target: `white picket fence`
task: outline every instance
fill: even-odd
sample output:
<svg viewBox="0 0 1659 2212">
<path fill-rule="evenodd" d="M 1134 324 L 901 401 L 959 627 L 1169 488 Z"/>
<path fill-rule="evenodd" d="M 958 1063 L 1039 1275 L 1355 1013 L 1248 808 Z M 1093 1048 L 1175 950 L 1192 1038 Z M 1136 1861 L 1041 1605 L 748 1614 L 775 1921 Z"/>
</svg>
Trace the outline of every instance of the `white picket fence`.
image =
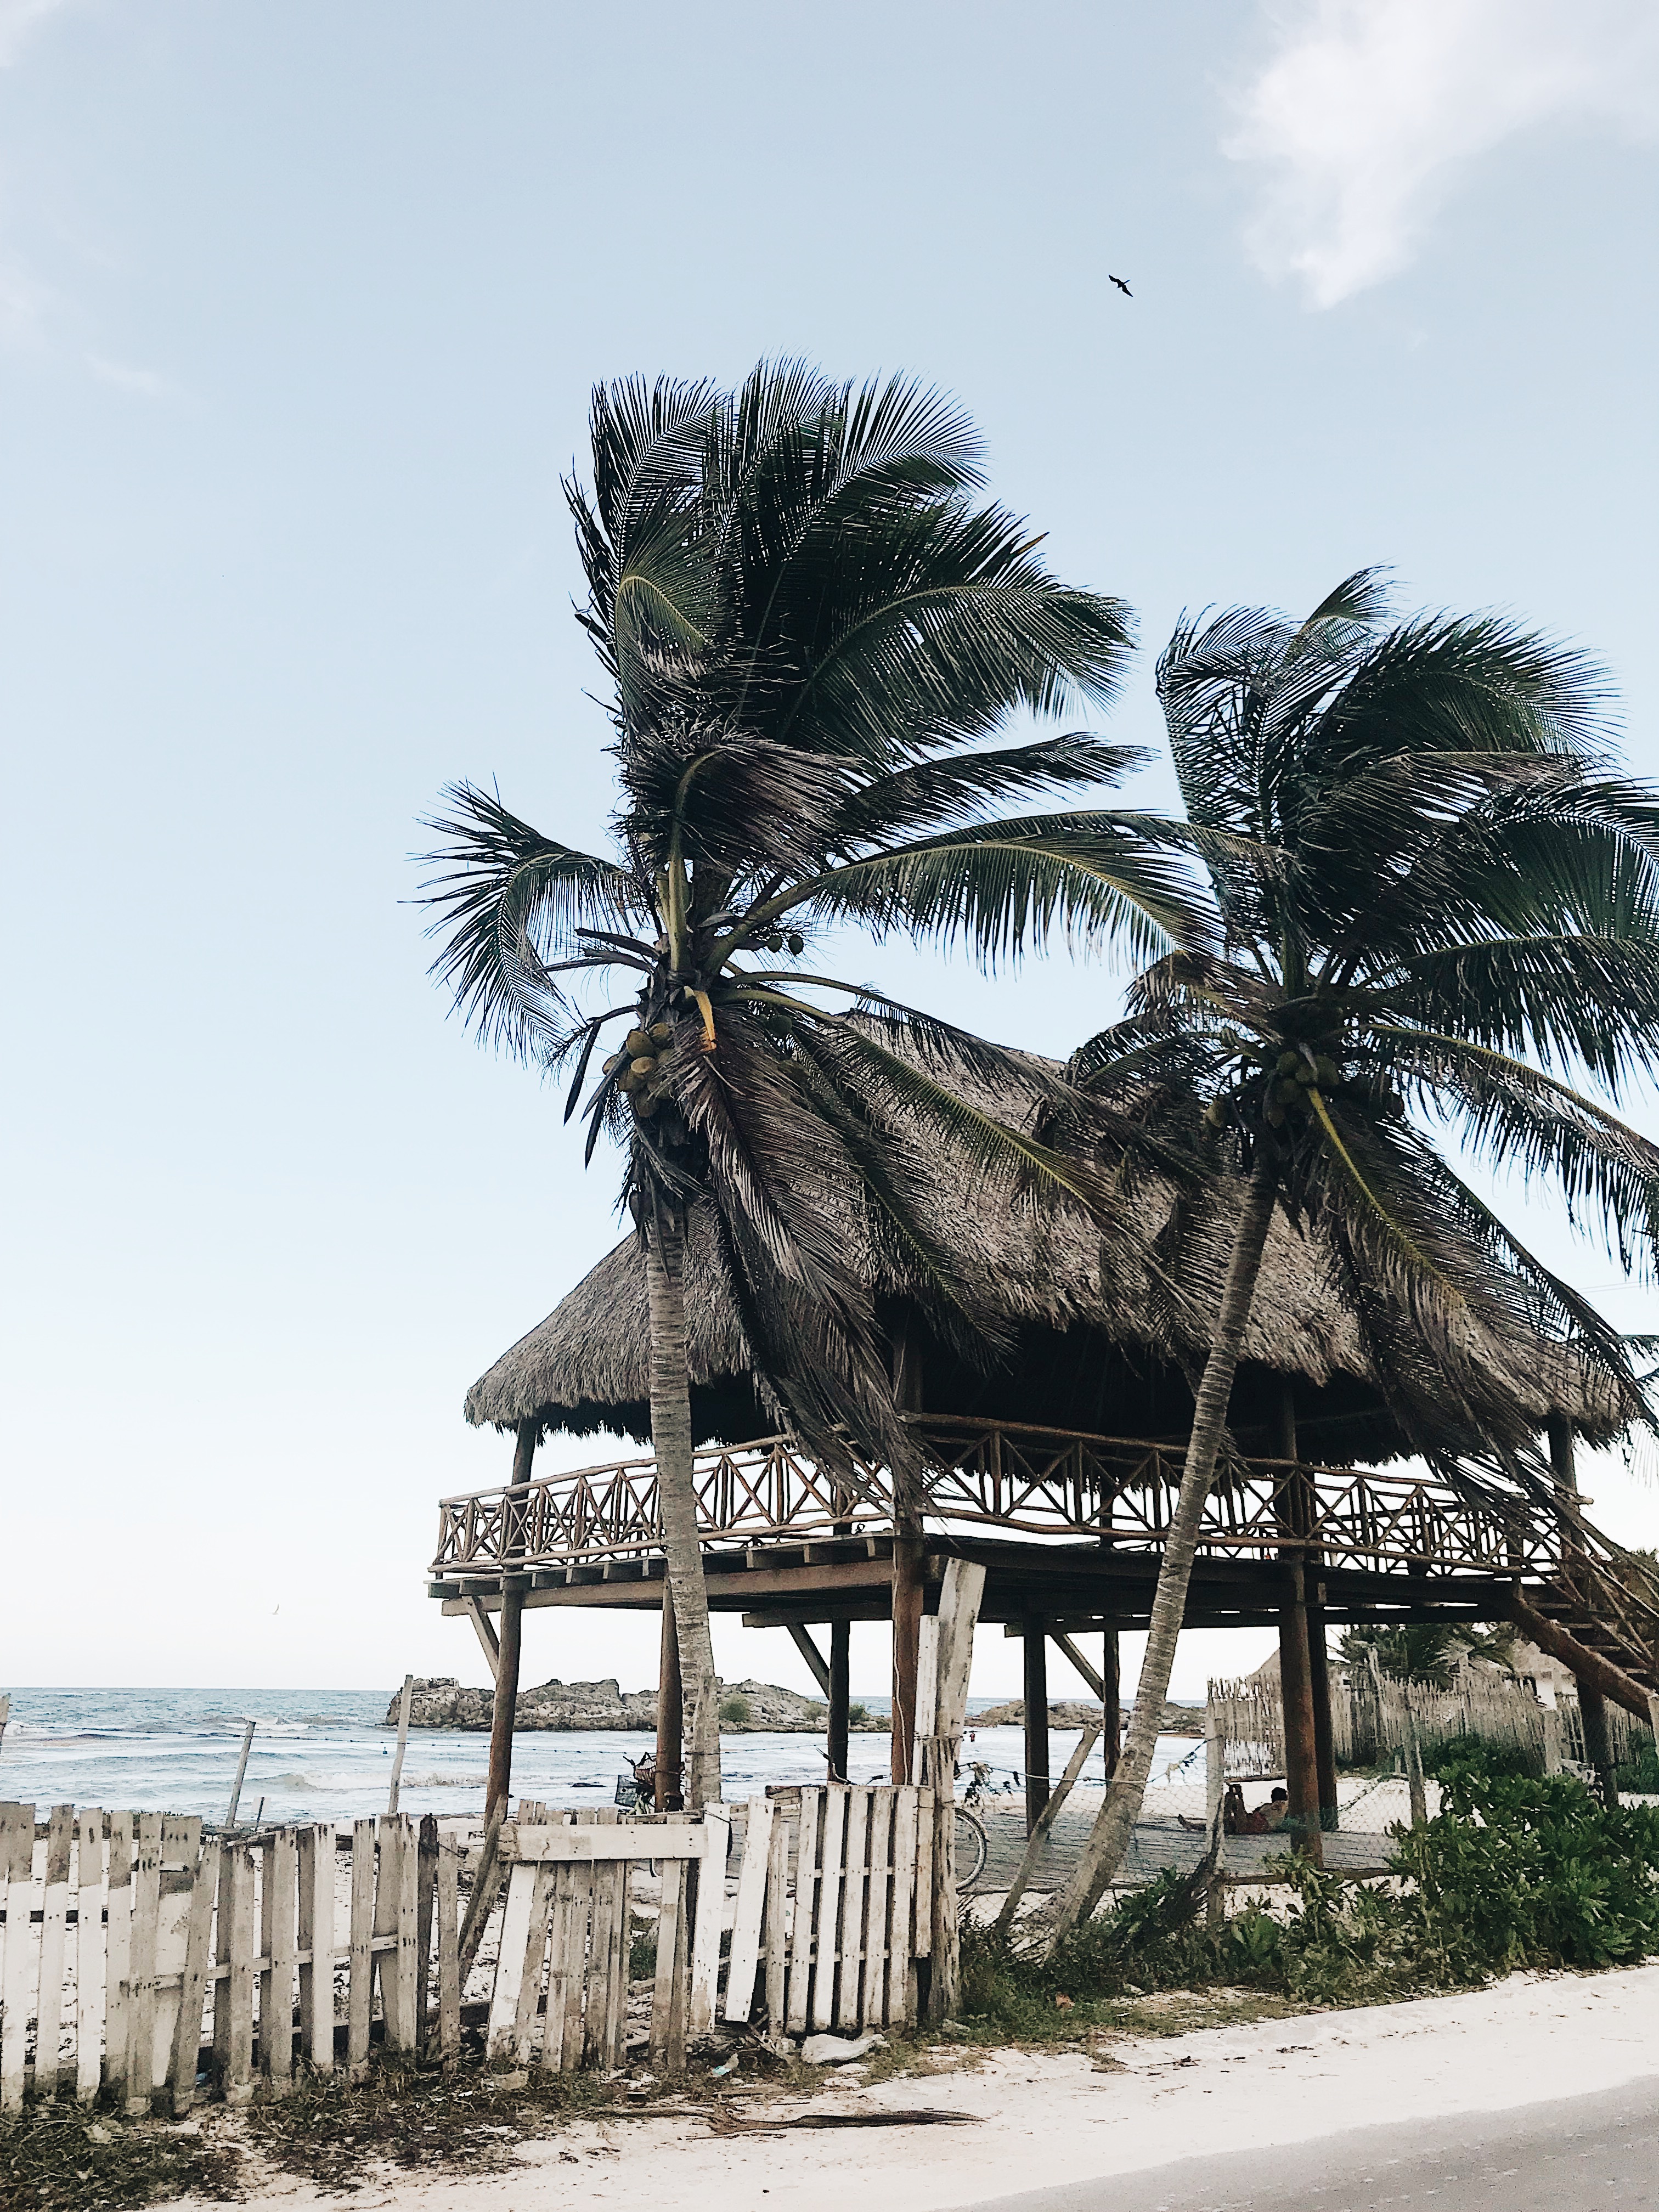
<svg viewBox="0 0 1659 2212">
<path fill-rule="evenodd" d="M 70 2090 L 85 2101 L 106 2090 L 128 2112 L 289 2092 L 297 2064 L 363 2072 L 377 2027 L 385 2049 L 455 2063 L 463 2044 L 459 1907 L 465 1855 L 428 1820 L 362 1820 L 338 1837 L 328 1825 L 205 1838 L 200 1819 L 58 1807 L 40 1822 L 32 1806 L 0 1806 L 0 2108 Z M 618 1822 L 614 1812 L 562 1815 L 526 1801 L 500 1833 L 506 1884 L 485 1932 L 488 2057 L 496 2066 L 616 2068 L 641 2039 L 655 2065 L 672 2072 L 717 2023 L 766 2025 L 773 2035 L 915 2022 L 927 1985 L 934 2014 L 954 2000 L 956 1915 L 951 1801 L 924 1787 L 884 1785 L 785 1790 L 701 1817 Z M 658 1881 L 656 1966 L 647 1996 L 629 1986 L 641 1870 Z M 734 1812 L 743 1845 L 727 1867 Z"/>
<path fill-rule="evenodd" d="M 163 2096 L 181 2113 L 195 2100 L 204 2053 L 209 2086 L 234 2104 L 252 2096 L 257 2075 L 278 2095 L 290 2084 L 296 2054 L 320 2072 L 334 2067 L 337 2035 L 349 2068 L 366 2065 L 377 2000 L 385 2043 L 394 2051 L 427 2045 L 448 2062 L 459 2055 L 460 2015 L 457 1943 L 458 1851 L 440 1843 L 435 1824 L 398 1816 L 356 1821 L 345 1838 L 327 1825 L 204 1840 L 200 1819 L 60 1806 L 39 1822 L 33 1805 L 0 1805 L 0 1874 L 5 1899 L 0 1947 L 0 2108 L 16 2110 L 27 2091 L 46 2098 L 70 2085 L 83 2101 L 106 2088 L 126 2110 L 142 2112 Z M 337 1875 L 337 1839 L 349 1853 Z"/>
</svg>

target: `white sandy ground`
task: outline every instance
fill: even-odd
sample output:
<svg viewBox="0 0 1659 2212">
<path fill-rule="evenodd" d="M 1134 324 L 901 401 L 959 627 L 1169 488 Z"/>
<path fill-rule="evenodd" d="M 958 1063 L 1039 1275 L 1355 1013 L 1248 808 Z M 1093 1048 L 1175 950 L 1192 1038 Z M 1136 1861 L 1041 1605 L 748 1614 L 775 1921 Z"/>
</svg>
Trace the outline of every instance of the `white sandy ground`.
<svg viewBox="0 0 1659 2212">
<path fill-rule="evenodd" d="M 1490 2112 L 1651 2079 L 1659 2096 L 1659 1964 L 1592 1976 L 1518 1976 L 1480 1992 L 1099 2045 L 1127 2070 L 1098 2072 L 1087 2055 L 1000 2053 L 979 2066 L 867 2087 L 828 2082 L 813 2109 L 933 2106 L 975 2114 L 981 2125 L 714 2138 L 699 2120 L 591 2122 L 521 2147 L 514 2169 L 473 2179 L 369 2179 L 351 2201 L 362 2212 L 547 2212 L 649 2204 L 654 2212 L 814 2212 L 829 2204 L 856 2204 L 858 2212 L 936 2212 L 1051 2185 L 1109 2179 L 1190 2157 L 1303 2142 L 1368 2124 Z M 331 2203 L 304 2185 L 281 2185 L 262 2200 L 289 2212 Z"/>
</svg>

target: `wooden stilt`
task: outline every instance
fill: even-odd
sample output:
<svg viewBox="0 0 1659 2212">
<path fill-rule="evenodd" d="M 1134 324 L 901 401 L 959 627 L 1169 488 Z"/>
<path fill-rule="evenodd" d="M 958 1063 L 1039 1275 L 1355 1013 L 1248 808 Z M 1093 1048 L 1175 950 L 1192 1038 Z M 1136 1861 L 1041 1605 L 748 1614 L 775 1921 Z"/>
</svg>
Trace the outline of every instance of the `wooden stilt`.
<svg viewBox="0 0 1659 2212">
<path fill-rule="evenodd" d="M 1102 1702 L 1104 1719 L 1104 1771 L 1109 1781 L 1115 1773 L 1120 1755 L 1122 1728 L 1119 1631 L 1109 1626 L 1103 1632 Z"/>
<path fill-rule="evenodd" d="M 1316 1767 L 1320 1824 L 1325 1832 L 1335 1832 L 1340 1821 L 1324 1606 L 1310 1596 L 1305 1607 L 1311 1684 Z"/>
<path fill-rule="evenodd" d="M 848 1753 L 849 1712 L 850 1622 L 842 1620 L 830 1624 L 828 1695 L 829 1705 L 826 1752 L 830 1780 L 846 1781 Z"/>
<path fill-rule="evenodd" d="M 921 1575 L 922 1530 L 919 1498 L 896 1492 L 891 1596 L 892 1644 L 891 1778 L 896 1784 L 908 1784 L 913 1780 L 921 1629 L 925 1601 Z M 895 1403 L 905 1413 L 918 1413 L 923 1409 L 924 1395 L 919 1339 L 901 1319 L 891 1340 Z"/>
<path fill-rule="evenodd" d="M 678 1636 L 671 1595 L 665 1579 L 661 1619 L 658 1713 L 655 1759 L 655 1808 L 659 1813 L 679 1809 L 683 1807 L 684 1724 L 684 1698 Z"/>
<path fill-rule="evenodd" d="M 505 1807 L 510 1787 L 514 1727 L 520 1674 L 520 1633 L 524 1581 L 521 1576 L 504 1573 L 499 1632 L 499 1652 L 492 1719 L 485 1819 L 499 1806 Z M 537 1440 L 538 1425 L 532 1417 L 519 1423 L 511 1482 L 515 1490 L 528 1486 Z M 510 1536 L 505 1551 L 509 1557 L 523 1556 L 522 1528 Z"/>
<path fill-rule="evenodd" d="M 909 1783 L 914 1755 L 921 1627 L 924 1607 L 924 1589 L 921 1576 L 922 1544 L 919 1535 L 903 1534 L 894 1538 L 892 1568 L 892 1699 L 891 1776 L 896 1784 Z"/>
<path fill-rule="evenodd" d="M 1585 1759 L 1595 1771 L 1599 1794 L 1610 1809 L 1616 1809 L 1619 1802 L 1604 1692 L 1576 1668 Z M 1551 1413 L 1547 1427 L 1551 1463 L 1559 1481 L 1577 1499 L 1578 1489 L 1576 1470 L 1573 1430 L 1570 1417 L 1559 1411 Z"/>
<path fill-rule="evenodd" d="M 1041 1618 L 1027 1618 L 1023 1630 L 1026 1832 L 1029 1838 L 1035 1832 L 1049 1798 L 1049 1733 L 1047 1673 L 1047 1625 Z"/>
<path fill-rule="evenodd" d="M 1303 1571 L 1300 1560 L 1291 1559 L 1285 1569 L 1289 1587 L 1279 1620 L 1280 1679 L 1290 1816 L 1295 1827 L 1297 1848 L 1317 1863 L 1322 1863 L 1312 1682 Z"/>
</svg>

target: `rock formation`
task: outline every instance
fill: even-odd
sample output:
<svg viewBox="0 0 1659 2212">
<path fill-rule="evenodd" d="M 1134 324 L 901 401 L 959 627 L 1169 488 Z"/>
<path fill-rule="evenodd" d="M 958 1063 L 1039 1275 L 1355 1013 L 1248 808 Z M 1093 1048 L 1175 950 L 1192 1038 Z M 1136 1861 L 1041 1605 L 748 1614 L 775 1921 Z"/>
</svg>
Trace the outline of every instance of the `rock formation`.
<svg viewBox="0 0 1659 2212">
<path fill-rule="evenodd" d="M 615 1677 L 592 1681 L 564 1683 L 556 1679 L 519 1692 L 514 1724 L 518 1730 L 580 1730 L 655 1731 L 657 1705 L 655 1691 L 622 1692 Z M 751 1680 L 721 1686 L 722 1732 L 823 1732 L 828 1717 L 825 1705 L 784 1688 Z M 461 1686 L 454 1678 L 417 1678 L 412 1686 L 410 1727 L 486 1731 L 491 1724 L 493 1698 L 489 1689 Z M 867 1716 L 852 1722 L 855 1729 L 885 1730 L 884 1717 Z M 391 1698 L 386 1724 L 396 1727 L 401 1692 Z"/>
</svg>

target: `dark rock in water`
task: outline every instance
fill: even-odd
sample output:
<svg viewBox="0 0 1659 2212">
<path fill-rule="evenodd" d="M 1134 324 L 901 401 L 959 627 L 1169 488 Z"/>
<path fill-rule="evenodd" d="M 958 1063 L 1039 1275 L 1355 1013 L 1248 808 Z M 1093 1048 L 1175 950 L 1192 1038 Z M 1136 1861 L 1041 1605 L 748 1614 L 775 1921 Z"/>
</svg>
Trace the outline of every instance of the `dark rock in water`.
<svg viewBox="0 0 1659 2212">
<path fill-rule="evenodd" d="M 1079 1729 L 1100 1717 L 1100 1704 L 1086 1700 L 1056 1700 L 1048 1704 L 1049 1727 L 1066 1729 Z M 1203 1734 L 1203 1711 L 1166 1701 L 1160 1722 L 1160 1734 L 1198 1737 Z M 1025 1716 L 1024 1700 L 1018 1699 L 969 1715 L 968 1727 L 1023 1726 Z"/>
<path fill-rule="evenodd" d="M 598 1730 L 655 1731 L 657 1700 L 654 1691 L 622 1692 L 615 1677 L 599 1680 L 567 1683 L 556 1680 L 520 1692 L 514 1715 L 518 1730 Z M 750 1680 L 721 1686 L 722 1733 L 764 1731 L 822 1732 L 828 1718 L 825 1705 L 784 1688 Z M 493 1696 L 487 1689 L 461 1686 L 454 1678 L 419 1678 L 412 1684 L 410 1727 L 487 1730 L 492 1723 Z M 390 1700 L 386 1725 L 396 1727 L 401 1692 Z M 884 1721 L 866 1717 L 853 1724 L 866 1729 L 885 1727 Z"/>
</svg>

